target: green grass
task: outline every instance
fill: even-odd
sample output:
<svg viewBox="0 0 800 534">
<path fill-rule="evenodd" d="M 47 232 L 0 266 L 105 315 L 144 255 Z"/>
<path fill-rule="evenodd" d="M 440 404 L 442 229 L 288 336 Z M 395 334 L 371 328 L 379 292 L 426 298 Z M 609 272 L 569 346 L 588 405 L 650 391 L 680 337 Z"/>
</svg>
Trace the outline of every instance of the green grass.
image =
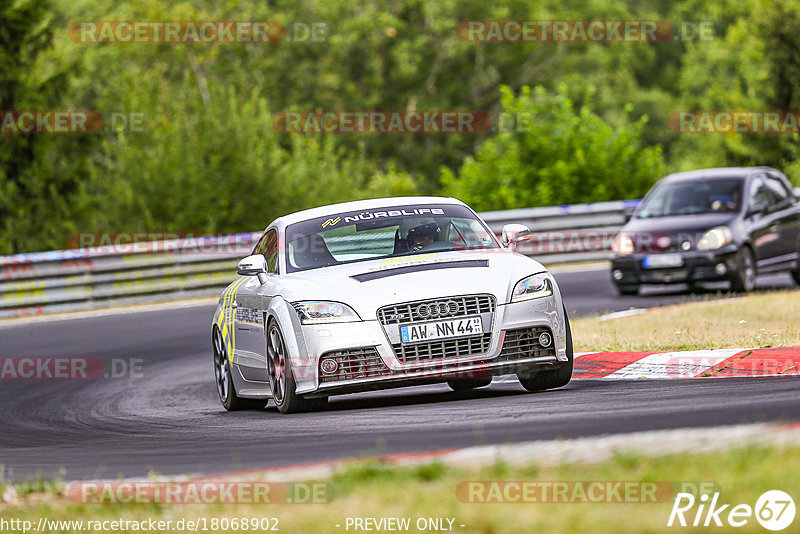
<svg viewBox="0 0 800 534">
<path fill-rule="evenodd" d="M 74 504 L 48 485 L 45 494 L 28 494 L 23 505 L 0 505 L 0 517 L 36 520 L 42 515 L 52 519 L 163 519 L 228 517 L 278 517 L 280 531 L 310 533 L 344 532 L 346 517 L 412 517 L 455 517 L 455 532 L 516 533 L 527 532 L 566 533 L 639 533 L 675 531 L 666 526 L 673 499 L 655 503 L 484 504 L 463 502 L 456 494 L 457 485 L 466 481 L 599 481 L 712 482 L 721 494 L 720 502 L 753 505 L 762 492 L 779 488 L 798 499 L 800 494 L 800 447 L 778 448 L 745 447 L 718 453 L 653 457 L 626 454 L 595 464 L 569 464 L 543 466 L 532 463 L 523 467 L 513 467 L 501 463 L 482 469 L 454 468 L 437 462 L 413 467 L 399 467 L 375 461 L 352 464 L 331 478 L 334 497 L 328 504 L 302 505 L 92 505 Z M 764 532 L 754 519 L 739 532 Z M 727 529 L 690 528 L 692 532 L 723 532 Z"/>
<path fill-rule="evenodd" d="M 598 317 L 578 318 L 572 321 L 573 338 L 576 351 L 662 351 L 754 347 L 800 346 L 800 291 L 776 291 L 738 298 L 687 303 L 651 310 L 642 315 L 602 321 Z"/>
</svg>

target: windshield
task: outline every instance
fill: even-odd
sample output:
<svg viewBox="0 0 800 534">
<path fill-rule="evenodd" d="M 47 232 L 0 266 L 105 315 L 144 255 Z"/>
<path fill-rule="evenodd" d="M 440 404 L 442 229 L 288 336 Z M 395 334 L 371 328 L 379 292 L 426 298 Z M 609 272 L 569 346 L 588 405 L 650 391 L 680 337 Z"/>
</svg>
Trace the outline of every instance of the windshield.
<svg viewBox="0 0 800 534">
<path fill-rule="evenodd" d="M 636 214 L 636 218 L 647 218 L 680 215 L 690 215 L 694 214 L 734 212 L 738 211 L 741 204 L 741 191 L 743 179 L 737 178 L 719 178 L 700 181 L 663 183 L 645 201 L 643 205 Z"/>
<path fill-rule="evenodd" d="M 345 212 L 309 220 L 289 225 L 286 229 L 286 255 L 287 273 L 359 261 L 414 254 L 460 250 L 500 248 L 493 235 L 475 215 L 466 206 L 445 204 L 420 206 L 391 206 L 359 212 Z"/>
</svg>

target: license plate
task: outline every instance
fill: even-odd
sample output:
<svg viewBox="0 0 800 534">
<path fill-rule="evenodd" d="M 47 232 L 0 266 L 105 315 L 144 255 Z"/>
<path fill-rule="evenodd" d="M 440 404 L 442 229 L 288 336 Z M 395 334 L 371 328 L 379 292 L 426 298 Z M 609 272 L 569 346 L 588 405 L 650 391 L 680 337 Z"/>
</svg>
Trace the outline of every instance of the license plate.
<svg viewBox="0 0 800 534">
<path fill-rule="evenodd" d="M 481 317 L 477 316 L 450 320 L 444 320 L 426 323 L 414 324 L 400 326 L 401 343 L 408 344 L 436 340 L 460 337 L 483 334 Z"/>
<path fill-rule="evenodd" d="M 643 267 L 647 269 L 658 268 L 671 268 L 683 266 L 683 257 L 679 254 L 656 254 L 654 255 L 646 255 L 643 259 Z"/>
</svg>

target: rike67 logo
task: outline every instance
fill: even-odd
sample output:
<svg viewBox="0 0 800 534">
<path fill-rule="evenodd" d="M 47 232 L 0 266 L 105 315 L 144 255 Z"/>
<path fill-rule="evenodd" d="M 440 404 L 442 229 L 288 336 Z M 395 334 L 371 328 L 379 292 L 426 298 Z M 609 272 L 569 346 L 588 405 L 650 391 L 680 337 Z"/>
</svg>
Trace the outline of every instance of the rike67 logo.
<svg viewBox="0 0 800 534">
<path fill-rule="evenodd" d="M 711 496 L 704 494 L 697 498 L 692 493 L 677 493 L 668 521 L 666 526 L 697 527 L 741 527 L 749 523 L 754 517 L 762 527 L 771 531 L 782 531 L 792 524 L 796 513 L 795 504 L 791 496 L 781 490 L 769 490 L 760 496 L 753 507 L 747 504 L 730 505 L 719 502 L 720 493 L 716 492 Z"/>
</svg>

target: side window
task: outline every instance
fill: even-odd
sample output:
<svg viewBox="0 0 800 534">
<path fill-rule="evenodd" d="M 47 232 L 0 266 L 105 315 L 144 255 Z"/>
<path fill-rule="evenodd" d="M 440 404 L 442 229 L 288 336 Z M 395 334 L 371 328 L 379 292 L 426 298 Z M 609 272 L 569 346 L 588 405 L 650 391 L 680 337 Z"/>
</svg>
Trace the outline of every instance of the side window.
<svg viewBox="0 0 800 534">
<path fill-rule="evenodd" d="M 264 253 L 265 243 L 266 243 L 267 233 L 266 233 L 261 236 L 261 237 L 254 248 L 251 253 L 251 255 L 262 254 Z"/>
<path fill-rule="evenodd" d="M 262 236 L 252 252 L 253 255 L 260 254 L 265 257 L 267 264 L 267 272 L 273 273 L 277 272 L 278 253 L 277 238 L 277 230 L 271 229 Z"/>
<path fill-rule="evenodd" d="M 766 181 L 766 185 L 772 195 L 775 199 L 777 204 L 780 204 L 791 198 L 791 194 L 786 188 L 783 182 L 777 178 L 769 176 Z"/>
<path fill-rule="evenodd" d="M 264 251 L 261 253 L 265 256 L 267 263 L 267 271 L 271 273 L 277 273 L 278 255 L 278 247 L 277 230 L 271 230 L 266 233 L 264 244 Z"/>
<path fill-rule="evenodd" d="M 773 203 L 768 192 L 763 178 L 759 176 L 753 179 L 750 184 L 749 193 L 749 198 L 750 206 L 754 206 L 759 204 L 769 206 Z"/>
</svg>

